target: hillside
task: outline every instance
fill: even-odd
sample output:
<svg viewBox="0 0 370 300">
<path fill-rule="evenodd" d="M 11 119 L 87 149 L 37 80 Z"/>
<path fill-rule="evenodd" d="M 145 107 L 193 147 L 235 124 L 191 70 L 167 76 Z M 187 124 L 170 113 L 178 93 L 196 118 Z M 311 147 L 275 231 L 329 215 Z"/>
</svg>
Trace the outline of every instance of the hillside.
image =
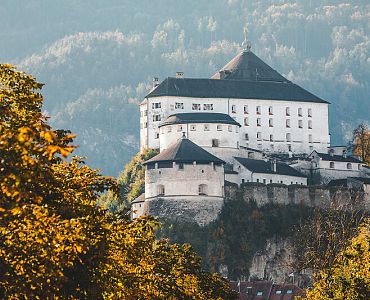
<svg viewBox="0 0 370 300">
<path fill-rule="evenodd" d="M 370 86 L 370 47 L 368 18 L 370 11 L 369 1 L 359 0 L 343 3 L 334 0 L 306 1 L 259 1 L 221 0 L 206 2 L 183 1 L 175 4 L 169 0 L 135 2 L 113 0 L 103 1 L 93 1 L 50 3 L 40 0 L 26 2 L 5 0 L 0 3 L 0 35 L 3 42 L 0 51 L 0 61 L 13 63 L 35 75 L 38 80 L 46 84 L 44 91 L 46 102 L 45 114 L 54 117 L 50 120 L 56 127 L 70 129 L 77 134 L 78 154 L 88 155 L 87 162 L 94 167 L 101 168 L 105 174 L 117 176 L 122 167 L 138 151 L 139 117 L 137 104 L 141 101 L 150 88 L 152 77 L 157 76 L 161 80 L 182 70 L 189 77 L 210 77 L 240 50 L 244 26 L 248 27 L 253 51 L 270 65 L 293 81 L 332 103 L 330 110 L 330 122 L 333 144 L 346 142 L 349 133 L 357 124 L 368 119 Z"/>
</svg>

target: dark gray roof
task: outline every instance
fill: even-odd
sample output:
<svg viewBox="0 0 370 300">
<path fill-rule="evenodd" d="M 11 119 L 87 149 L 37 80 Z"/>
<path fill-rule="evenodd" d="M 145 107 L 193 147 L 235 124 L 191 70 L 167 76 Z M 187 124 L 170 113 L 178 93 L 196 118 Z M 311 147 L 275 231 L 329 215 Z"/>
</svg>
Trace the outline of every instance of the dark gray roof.
<svg viewBox="0 0 370 300">
<path fill-rule="evenodd" d="M 170 96 L 175 96 L 205 98 L 227 98 L 250 99 L 277 100 L 297 101 L 306 102 L 329 103 L 297 85 L 291 82 L 269 66 L 259 58 L 252 51 L 244 51 L 235 57 L 220 70 L 209 79 L 172 78 L 170 77 L 166 79 L 145 97 Z"/>
<path fill-rule="evenodd" d="M 358 163 L 362 163 L 361 160 L 351 156 L 347 156 L 345 157 L 341 155 L 331 155 L 327 153 L 322 153 L 315 151 L 314 151 L 322 160 L 326 161 L 330 161 L 347 162 Z"/>
<path fill-rule="evenodd" d="M 235 157 L 236 160 L 246 168 L 252 172 L 254 173 L 275 174 L 291 176 L 300 177 L 307 177 L 303 175 L 303 174 L 286 164 L 278 162 L 276 162 L 276 172 L 274 172 L 272 166 L 272 162 L 267 162 L 263 160 L 259 160 L 247 158 Z"/>
<path fill-rule="evenodd" d="M 347 179 L 355 180 L 359 181 L 365 184 L 370 184 L 370 178 L 368 177 L 350 177 Z"/>
<path fill-rule="evenodd" d="M 173 162 L 190 163 L 194 162 L 201 163 L 208 163 L 213 162 L 219 164 L 224 164 L 225 162 L 205 150 L 188 139 L 186 138 L 182 138 L 174 144 L 168 148 L 164 150 L 157 155 L 151 159 L 143 163 L 144 165 L 149 163 L 160 162 Z"/>
<path fill-rule="evenodd" d="M 275 100 L 280 100 L 304 102 L 329 103 L 328 102 L 314 95 L 306 90 L 295 84 L 291 83 L 263 81 L 229 80 L 208 79 L 176 78 L 168 77 L 145 97 L 167 96 L 184 97 L 209 98 L 225 98 L 248 99 Z"/>
<path fill-rule="evenodd" d="M 144 202 L 145 200 L 145 193 L 142 193 L 141 195 L 136 198 L 132 201 L 131 200 L 131 204 Z"/>
<path fill-rule="evenodd" d="M 243 51 L 226 64 L 222 69 L 212 76 L 212 79 L 242 80 L 255 81 L 262 81 L 285 82 L 289 82 L 289 80 L 284 77 L 275 70 L 273 69 L 258 57 L 254 53 L 250 51 Z"/>
<path fill-rule="evenodd" d="M 226 114 L 218 113 L 181 113 L 179 114 L 175 114 L 171 115 L 163 122 L 159 125 L 159 127 L 169 125 L 177 124 L 198 123 L 219 123 L 236 125 L 240 127 L 241 127 L 241 125 L 233 119 L 233 118 Z"/>
</svg>

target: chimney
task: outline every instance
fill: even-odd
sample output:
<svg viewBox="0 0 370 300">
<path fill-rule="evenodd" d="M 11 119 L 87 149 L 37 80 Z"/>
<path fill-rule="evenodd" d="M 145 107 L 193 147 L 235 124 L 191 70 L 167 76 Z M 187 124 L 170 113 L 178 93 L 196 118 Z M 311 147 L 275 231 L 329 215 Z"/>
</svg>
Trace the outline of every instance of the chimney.
<svg viewBox="0 0 370 300">
<path fill-rule="evenodd" d="M 158 77 L 154 77 L 153 80 L 153 88 L 157 87 L 159 84 L 159 78 Z"/>
<path fill-rule="evenodd" d="M 176 72 L 176 78 L 184 78 L 184 72 Z"/>
<path fill-rule="evenodd" d="M 274 160 L 271 160 L 271 170 L 276 173 L 277 169 L 277 166 L 276 159 L 272 159 Z"/>
</svg>

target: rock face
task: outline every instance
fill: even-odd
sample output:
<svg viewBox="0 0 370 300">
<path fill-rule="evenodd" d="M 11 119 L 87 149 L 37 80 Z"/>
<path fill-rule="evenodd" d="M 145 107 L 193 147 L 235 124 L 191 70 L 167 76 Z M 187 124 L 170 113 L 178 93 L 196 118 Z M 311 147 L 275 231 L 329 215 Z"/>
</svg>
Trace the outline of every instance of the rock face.
<svg viewBox="0 0 370 300">
<path fill-rule="evenodd" d="M 191 197 L 187 196 L 182 199 L 176 196 L 176 199 L 166 198 L 157 198 L 145 202 L 146 208 L 145 206 L 146 213 L 159 218 L 162 219 L 172 220 L 176 222 L 194 222 L 201 226 L 204 226 L 215 220 L 221 211 L 224 203 L 223 199 L 218 197 L 205 197 L 200 199 L 199 197 Z"/>
<path fill-rule="evenodd" d="M 288 240 L 280 238 L 275 238 L 267 240 L 265 249 L 256 253 L 253 258 L 251 266 L 249 270 L 251 280 L 259 279 L 270 280 L 274 282 L 285 283 L 293 283 L 299 286 L 307 286 L 310 282 L 312 278 L 312 272 L 307 270 L 299 274 L 295 273 L 293 274 L 293 269 L 291 266 L 293 261 L 292 248 L 291 244 Z"/>
</svg>

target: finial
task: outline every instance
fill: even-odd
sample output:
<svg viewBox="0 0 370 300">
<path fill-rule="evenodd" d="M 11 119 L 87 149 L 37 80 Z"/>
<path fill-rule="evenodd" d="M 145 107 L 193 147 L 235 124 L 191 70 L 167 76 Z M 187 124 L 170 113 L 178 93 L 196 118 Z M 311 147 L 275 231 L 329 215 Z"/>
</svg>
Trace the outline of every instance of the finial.
<svg viewBox="0 0 370 300">
<path fill-rule="evenodd" d="M 244 52 L 249 52 L 251 49 L 251 43 L 248 39 L 248 33 L 249 31 L 247 27 L 244 27 L 243 31 L 244 35 L 244 40 L 242 44 L 242 48 Z"/>
</svg>

